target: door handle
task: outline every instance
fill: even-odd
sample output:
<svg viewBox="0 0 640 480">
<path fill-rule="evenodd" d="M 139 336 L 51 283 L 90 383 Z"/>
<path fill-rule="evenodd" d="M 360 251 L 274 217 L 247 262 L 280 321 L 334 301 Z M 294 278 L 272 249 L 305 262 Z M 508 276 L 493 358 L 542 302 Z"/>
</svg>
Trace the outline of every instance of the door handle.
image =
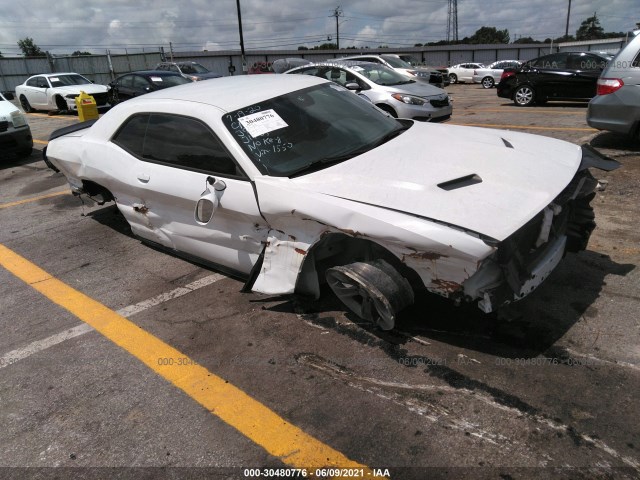
<svg viewBox="0 0 640 480">
<path fill-rule="evenodd" d="M 148 183 L 150 179 L 150 175 L 144 173 L 140 173 L 137 175 L 137 179 L 142 183 Z"/>
</svg>

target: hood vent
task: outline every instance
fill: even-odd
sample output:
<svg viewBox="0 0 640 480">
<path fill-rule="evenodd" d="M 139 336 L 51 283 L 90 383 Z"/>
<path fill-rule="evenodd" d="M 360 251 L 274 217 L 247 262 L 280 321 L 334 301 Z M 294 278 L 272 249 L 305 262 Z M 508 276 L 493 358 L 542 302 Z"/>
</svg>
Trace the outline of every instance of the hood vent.
<svg viewBox="0 0 640 480">
<path fill-rule="evenodd" d="M 446 191 L 449 191 L 477 184 L 483 182 L 480 176 L 476 174 L 472 174 L 466 176 L 444 182 L 437 185 L 440 188 Z"/>
<path fill-rule="evenodd" d="M 514 148 L 512 144 L 507 140 L 503 138 L 501 138 L 504 144 L 507 148 L 512 148 L 512 149 Z"/>
</svg>

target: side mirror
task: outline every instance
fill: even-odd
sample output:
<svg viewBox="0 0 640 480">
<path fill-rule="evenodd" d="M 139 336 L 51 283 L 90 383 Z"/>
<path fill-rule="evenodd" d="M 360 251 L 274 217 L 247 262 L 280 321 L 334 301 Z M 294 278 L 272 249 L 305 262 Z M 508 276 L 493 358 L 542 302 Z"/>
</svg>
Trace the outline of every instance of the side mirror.
<svg viewBox="0 0 640 480">
<path fill-rule="evenodd" d="M 345 84 L 345 88 L 346 88 L 349 90 L 358 91 L 356 90 L 361 90 L 360 86 L 358 83 L 354 82 L 350 82 Z"/>
<path fill-rule="evenodd" d="M 214 195 L 208 195 L 202 198 L 197 202 L 195 213 L 195 218 L 198 223 L 204 225 L 208 224 L 215 212 L 215 211 L 219 205 L 219 199 Z"/>
<path fill-rule="evenodd" d="M 222 193 L 226 188 L 226 184 L 223 180 L 218 180 L 212 176 L 207 176 L 206 181 L 207 187 L 196 204 L 195 213 L 195 221 L 201 225 L 205 225 L 209 223 L 219 206 Z M 209 186 L 213 187 L 214 191 L 209 190 Z"/>
</svg>

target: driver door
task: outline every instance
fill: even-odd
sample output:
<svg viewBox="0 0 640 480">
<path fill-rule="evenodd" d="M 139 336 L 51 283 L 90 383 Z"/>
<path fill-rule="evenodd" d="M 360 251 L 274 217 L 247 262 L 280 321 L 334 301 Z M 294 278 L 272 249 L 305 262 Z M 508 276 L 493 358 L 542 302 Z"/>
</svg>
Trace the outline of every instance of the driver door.
<svg viewBox="0 0 640 480">
<path fill-rule="evenodd" d="M 171 113 L 144 113 L 131 116 L 112 141 L 134 155 L 135 167 L 129 170 L 129 181 L 137 201 L 129 214 L 140 216 L 138 224 L 149 230 L 141 232 L 141 236 L 167 247 L 242 274 L 248 274 L 261 253 L 268 231 L 266 222 L 261 216 L 252 184 L 212 130 L 203 122 L 193 117 Z M 210 203 L 201 202 L 198 210 L 198 202 L 205 197 Z M 139 137 L 142 131 L 144 136 L 143 142 Z"/>
</svg>

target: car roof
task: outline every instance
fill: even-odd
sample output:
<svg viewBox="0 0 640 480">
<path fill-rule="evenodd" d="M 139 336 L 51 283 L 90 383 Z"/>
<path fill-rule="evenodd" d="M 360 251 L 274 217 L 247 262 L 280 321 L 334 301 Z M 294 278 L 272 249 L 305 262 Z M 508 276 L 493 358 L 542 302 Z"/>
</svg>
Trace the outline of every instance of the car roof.
<svg viewBox="0 0 640 480">
<path fill-rule="evenodd" d="M 53 77 L 65 75 L 78 75 L 83 76 L 83 75 L 76 72 L 57 72 L 53 73 L 44 73 L 36 75 L 32 75 L 34 76 L 38 76 Z"/>
<path fill-rule="evenodd" d="M 133 74 L 145 76 L 153 75 L 156 76 L 181 76 L 179 73 L 171 71 L 161 70 L 144 70 L 140 71 L 129 72 L 124 74 L 123 73 L 120 77 L 127 75 L 131 75 Z"/>
<path fill-rule="evenodd" d="M 126 102 L 131 105 L 138 103 L 142 105 L 155 100 L 177 100 L 201 103 L 217 107 L 226 111 L 231 111 L 275 97 L 287 94 L 291 92 L 313 86 L 331 82 L 314 76 L 300 75 L 259 75 L 255 76 L 247 75 L 221 77 L 213 81 L 204 81 L 181 85 L 144 95 Z"/>
<path fill-rule="evenodd" d="M 374 62 L 370 62 L 363 60 L 352 60 L 348 58 L 340 58 L 338 59 L 311 63 L 307 65 L 303 65 L 297 68 L 302 68 L 312 66 L 336 66 L 340 67 L 347 68 L 354 66 L 365 65 L 372 65 L 380 67 L 389 68 L 382 65 Z"/>
</svg>

